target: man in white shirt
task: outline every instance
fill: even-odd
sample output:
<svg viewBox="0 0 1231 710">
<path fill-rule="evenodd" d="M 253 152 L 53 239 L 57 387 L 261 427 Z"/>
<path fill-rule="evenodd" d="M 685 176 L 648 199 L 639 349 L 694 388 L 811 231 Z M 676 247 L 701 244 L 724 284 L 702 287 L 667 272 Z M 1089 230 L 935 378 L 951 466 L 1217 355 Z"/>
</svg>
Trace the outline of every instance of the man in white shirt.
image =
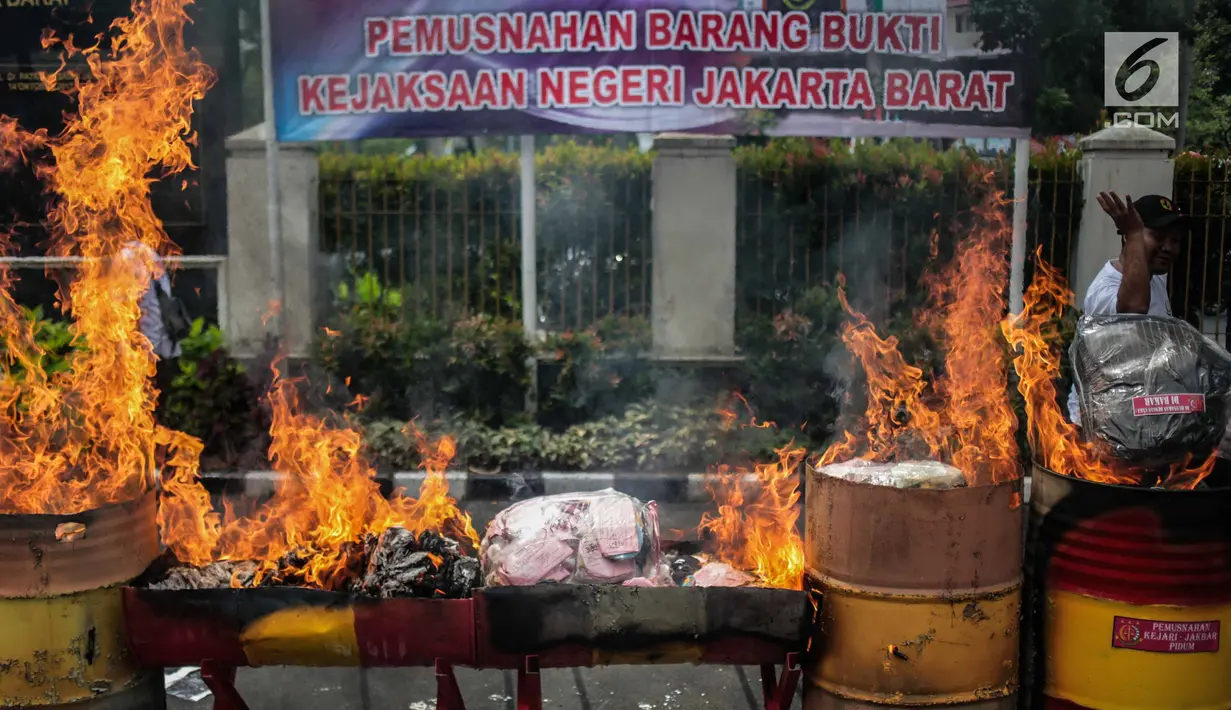
<svg viewBox="0 0 1231 710">
<path fill-rule="evenodd" d="M 1134 202 L 1129 195 L 1123 200 L 1114 192 L 1103 192 L 1097 198 L 1101 207 L 1113 220 L 1122 237 L 1122 249 L 1118 258 L 1108 261 L 1098 273 L 1088 288 L 1083 303 L 1083 312 L 1091 314 L 1135 313 L 1162 316 L 1171 316 L 1167 276 L 1181 249 L 1183 239 L 1189 228 L 1189 218 L 1169 198 L 1157 195 L 1144 196 Z M 1069 395 L 1069 410 L 1071 422 L 1080 425 L 1080 414 L 1075 388 Z"/>
</svg>

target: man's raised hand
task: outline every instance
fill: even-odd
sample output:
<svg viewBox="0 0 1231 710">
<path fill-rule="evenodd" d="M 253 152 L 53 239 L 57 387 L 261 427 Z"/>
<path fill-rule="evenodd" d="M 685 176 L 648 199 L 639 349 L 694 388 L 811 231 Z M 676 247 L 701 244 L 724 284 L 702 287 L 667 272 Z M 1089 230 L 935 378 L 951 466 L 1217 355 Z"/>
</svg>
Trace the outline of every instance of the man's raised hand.
<svg viewBox="0 0 1231 710">
<path fill-rule="evenodd" d="M 1127 196 L 1123 202 L 1116 192 L 1102 192 L 1096 197 L 1100 206 L 1113 220 L 1118 230 L 1128 239 L 1144 235 L 1144 225 L 1142 220 L 1131 200 L 1131 196 Z"/>
</svg>

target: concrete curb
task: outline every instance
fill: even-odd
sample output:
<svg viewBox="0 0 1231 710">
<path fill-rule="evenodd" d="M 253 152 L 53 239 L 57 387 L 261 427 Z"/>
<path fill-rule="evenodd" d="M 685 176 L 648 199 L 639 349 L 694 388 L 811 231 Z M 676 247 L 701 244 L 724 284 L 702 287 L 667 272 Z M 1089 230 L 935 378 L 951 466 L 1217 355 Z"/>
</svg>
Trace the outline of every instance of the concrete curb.
<svg viewBox="0 0 1231 710">
<path fill-rule="evenodd" d="M 663 503 L 691 503 L 708 502 L 713 499 L 706 487 L 706 473 L 650 473 L 530 472 L 490 474 L 451 471 L 446 474 L 452 495 L 461 501 L 500 501 L 563 493 L 591 492 L 611 488 L 646 501 L 653 500 Z M 281 474 L 272 471 L 202 473 L 203 482 L 212 493 L 258 497 L 270 494 Z M 378 475 L 377 479 L 386 495 L 399 487 L 415 495 L 426 475 L 422 470 Z M 750 474 L 745 481 L 756 481 Z"/>
<path fill-rule="evenodd" d="M 706 487 L 706 473 L 636 473 L 538 472 L 482 474 L 451 470 L 446 475 L 452 495 L 460 501 L 506 501 L 544 495 L 598 491 L 611 488 L 646 501 L 652 500 L 667 504 L 692 503 L 708 503 L 714 499 Z M 211 493 L 237 495 L 258 498 L 272 493 L 276 482 L 281 475 L 272 471 L 202 473 L 203 482 Z M 416 495 L 426 475 L 422 470 L 378 475 L 382 490 L 387 496 L 397 487 Z M 1024 478 L 1023 502 L 1029 502 L 1031 477 Z M 745 475 L 745 483 L 755 483 L 755 476 Z"/>
</svg>

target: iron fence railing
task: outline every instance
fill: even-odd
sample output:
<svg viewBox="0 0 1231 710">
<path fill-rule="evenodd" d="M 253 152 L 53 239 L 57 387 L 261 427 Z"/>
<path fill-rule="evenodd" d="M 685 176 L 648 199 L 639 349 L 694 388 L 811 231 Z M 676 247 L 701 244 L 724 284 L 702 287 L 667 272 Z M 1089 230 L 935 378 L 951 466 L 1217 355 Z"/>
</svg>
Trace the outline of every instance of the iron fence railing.
<svg viewBox="0 0 1231 710">
<path fill-rule="evenodd" d="M 737 185 L 737 300 L 741 314 L 778 312 L 810 286 L 832 282 L 839 271 L 860 284 L 851 291 L 873 312 L 889 307 L 917 286 L 921 272 L 927 266 L 934 233 L 958 233 L 972 206 L 970 191 L 994 170 L 992 186 L 1008 194 L 1012 181 L 1010 160 L 968 162 L 967 168 L 938 175 L 925 191 L 895 180 L 865 183 L 823 170 L 807 180 L 741 167 Z M 322 180 L 320 217 L 328 280 L 339 281 L 355 270 L 375 273 L 384 284 L 398 289 L 405 315 L 453 318 L 478 312 L 520 319 L 520 215 L 516 174 L 495 179 L 461 180 L 446 184 L 364 180 L 361 176 Z M 539 322 L 548 330 L 582 328 L 608 316 L 650 315 L 652 265 L 650 173 L 641 169 L 618 175 L 578 176 L 539 187 L 538 208 Z M 1040 162 L 1031 168 L 1028 236 L 1031 252 L 1038 246 L 1047 260 L 1066 269 L 1077 232 L 1081 209 L 1081 184 L 1075 159 Z"/>
<path fill-rule="evenodd" d="M 1198 326 L 1207 335 L 1226 346 L 1228 327 L 1228 290 L 1231 285 L 1231 246 L 1228 242 L 1227 220 L 1231 213 L 1231 171 L 1226 160 L 1182 156 L 1177 162 L 1173 197 L 1178 204 L 1196 218 L 1191 236 L 1185 245 L 1185 253 L 1176 265 L 1170 278 L 1173 312 Z"/>
<path fill-rule="evenodd" d="M 517 181 L 464 181 L 444 186 L 350 180 L 321 183 L 321 230 L 328 280 L 339 281 L 355 270 L 376 273 L 385 285 L 398 289 L 406 315 L 456 318 L 471 312 L 520 319 L 520 211 Z M 539 320 L 548 329 L 581 328 L 607 316 L 648 315 L 650 297 L 649 176 L 618 179 L 573 180 L 540 191 L 537 209 Z"/>
</svg>

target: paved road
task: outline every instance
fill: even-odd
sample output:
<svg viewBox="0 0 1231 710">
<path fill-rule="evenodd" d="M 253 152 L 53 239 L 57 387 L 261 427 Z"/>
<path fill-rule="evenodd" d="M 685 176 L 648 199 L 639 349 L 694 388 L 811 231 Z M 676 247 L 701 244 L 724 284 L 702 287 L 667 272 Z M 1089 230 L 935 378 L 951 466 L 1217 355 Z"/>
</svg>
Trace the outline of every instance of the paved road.
<svg viewBox="0 0 1231 710">
<path fill-rule="evenodd" d="M 553 669 L 542 672 L 544 707 L 565 710 L 752 710 L 761 709 L 759 669 L 728 666 L 625 666 L 588 669 Z M 434 677 L 431 669 L 335 669 L 271 668 L 240 670 L 236 684 L 252 710 L 436 710 Z M 468 710 L 515 710 L 516 675 L 512 672 L 459 669 L 457 673 Z M 168 710 L 200 710 L 211 707 L 212 697 L 193 702 L 169 696 Z"/>
</svg>

